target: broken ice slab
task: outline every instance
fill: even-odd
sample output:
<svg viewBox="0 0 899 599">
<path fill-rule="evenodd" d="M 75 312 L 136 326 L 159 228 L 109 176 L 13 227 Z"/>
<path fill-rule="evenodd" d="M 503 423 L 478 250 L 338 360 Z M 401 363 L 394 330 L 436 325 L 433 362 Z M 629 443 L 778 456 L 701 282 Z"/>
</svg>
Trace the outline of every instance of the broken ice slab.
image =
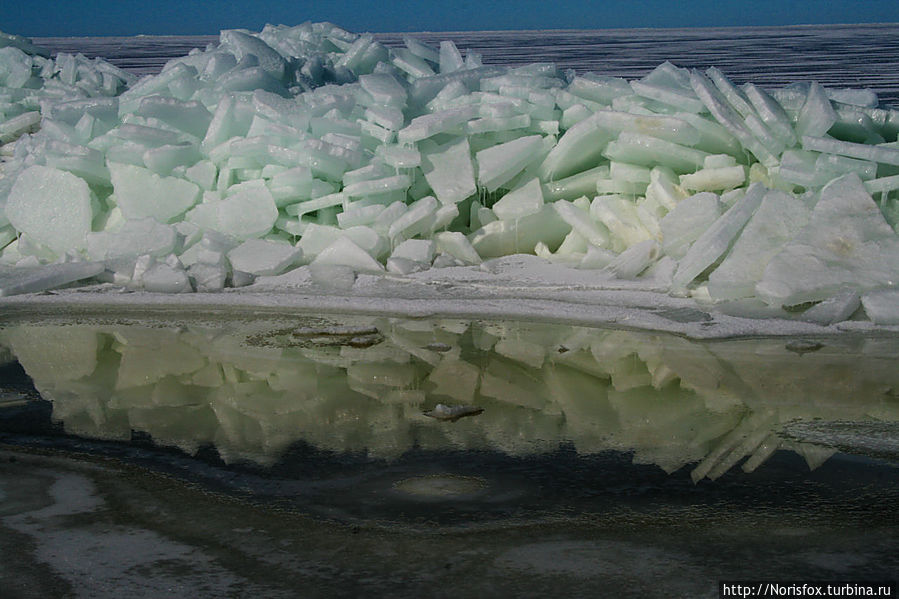
<svg viewBox="0 0 899 599">
<path fill-rule="evenodd" d="M 856 174 L 849 174 L 831 182 L 821 190 L 819 199 L 813 210 L 808 225 L 776 255 L 772 258 L 756 288 L 757 295 L 770 305 L 795 305 L 806 302 L 824 300 L 846 287 L 866 291 L 894 285 L 899 279 L 899 238 L 887 222 Z"/>
<path fill-rule="evenodd" d="M 153 218 L 160 222 L 168 222 L 182 214 L 195 205 L 200 195 L 200 188 L 195 184 L 176 177 L 163 177 L 147 169 L 132 165 L 109 162 L 109 169 L 118 204 L 124 216 L 129 219 Z"/>
<path fill-rule="evenodd" d="M 805 136 L 822 136 L 826 134 L 836 121 L 837 117 L 829 98 L 825 94 L 823 89 L 817 82 L 813 82 L 809 88 L 806 100 L 798 115 L 795 127 L 797 137 L 801 138 Z"/>
<path fill-rule="evenodd" d="M 540 212 L 509 221 L 496 221 L 488 224 L 473 232 L 468 238 L 477 254 L 483 258 L 493 258 L 518 253 L 532 253 L 537 243 L 542 241 L 551 248 L 557 248 L 572 227 L 561 218 L 553 205 L 545 205 Z"/>
<path fill-rule="evenodd" d="M 640 133 L 623 132 L 615 141 L 610 142 L 603 153 L 608 159 L 648 166 L 662 165 L 672 168 L 675 172 L 682 173 L 692 172 L 702 167 L 707 153 L 702 151 Z"/>
<path fill-rule="evenodd" d="M 535 178 L 522 186 L 509 192 L 493 205 L 492 209 L 500 220 L 510 220 L 520 218 L 540 211 L 544 204 L 543 194 L 539 179 Z"/>
<path fill-rule="evenodd" d="M 644 241 L 636 243 L 623 252 L 609 263 L 605 268 L 620 279 L 632 279 L 636 277 L 648 268 L 658 257 L 660 248 L 658 243 L 655 240 L 649 239 Z"/>
<path fill-rule="evenodd" d="M 650 82 L 642 81 L 631 81 L 631 87 L 637 95 L 657 101 L 664 104 L 694 113 L 699 113 L 704 109 L 704 105 L 691 91 L 663 85 L 657 85 Z"/>
<path fill-rule="evenodd" d="M 861 302 L 868 316 L 875 324 L 890 325 L 899 325 L 899 291 L 893 289 L 870 292 L 862 296 Z"/>
<path fill-rule="evenodd" d="M 367 252 L 354 243 L 348 237 L 340 237 L 317 254 L 311 265 L 342 266 L 348 267 L 357 272 L 379 273 L 384 271 L 384 267 Z"/>
<path fill-rule="evenodd" d="M 391 224 L 388 230 L 388 237 L 394 239 L 399 237 L 408 238 L 428 232 L 439 208 L 439 204 L 433 196 L 428 196 L 418 200 L 409 206 L 407 210 Z"/>
<path fill-rule="evenodd" d="M 706 74 L 714 83 L 717 88 L 724 96 L 732 107 L 744 118 L 756 114 L 744 92 L 739 89 L 716 67 L 711 67 L 706 70 Z"/>
<path fill-rule="evenodd" d="M 641 221 L 640 210 L 630 199 L 616 195 L 599 195 L 590 203 L 590 216 L 597 222 L 595 226 L 601 229 L 606 228 L 611 235 L 611 248 L 617 252 L 621 252 L 635 244 L 654 237 Z M 598 246 L 610 244 L 600 244 L 598 238 L 586 235 L 584 229 L 577 229 L 591 243 Z"/>
<path fill-rule="evenodd" d="M 37 267 L 11 267 L 0 266 L 0 296 L 8 296 L 29 293 L 35 293 L 60 287 L 75 282 L 92 278 L 104 272 L 105 268 L 102 263 L 94 262 L 72 262 L 66 263 L 53 264 Z"/>
<path fill-rule="evenodd" d="M 790 119 L 780 104 L 766 92 L 752 83 L 747 83 L 743 88 L 746 95 L 752 104 L 756 112 L 768 128 L 771 133 L 775 136 L 787 147 L 795 145 L 797 138 L 793 130 Z"/>
<path fill-rule="evenodd" d="M 161 176 L 169 176 L 175 168 L 188 164 L 193 164 L 199 161 L 201 157 L 196 144 L 192 142 L 186 141 L 173 144 L 168 144 L 146 150 L 143 154 L 143 162 L 150 171 Z"/>
<path fill-rule="evenodd" d="M 681 175 L 680 184 L 683 189 L 693 191 L 720 191 L 733 189 L 743 185 L 747 177 L 747 169 L 743 166 L 727 166 L 716 168 L 704 168 L 691 174 Z"/>
<path fill-rule="evenodd" d="M 857 174 L 862 180 L 867 181 L 875 178 L 877 170 L 877 164 L 873 162 L 829 154 L 819 154 L 816 160 L 816 168 L 825 171 L 833 172 L 837 176 L 853 172 Z"/>
<path fill-rule="evenodd" d="M 193 291 L 189 276 L 180 263 L 175 258 L 171 263 L 165 262 L 153 264 L 139 277 L 140 285 L 147 291 L 159 293 L 189 293 Z"/>
<path fill-rule="evenodd" d="M 15 116 L 4 121 L 0 122 L 0 145 L 13 141 L 25 133 L 32 132 L 36 130 L 41 121 L 41 113 L 38 111 L 31 111 Z"/>
<path fill-rule="evenodd" d="M 220 264 L 210 264 L 198 262 L 188 266 L 187 273 L 193 287 L 199 292 L 215 292 L 223 290 L 227 279 L 227 271 L 224 265 Z"/>
<path fill-rule="evenodd" d="M 751 186 L 744 197 L 740 199 L 708 228 L 692 245 L 680 262 L 673 280 L 673 286 L 680 289 L 684 288 L 728 250 L 733 241 L 756 211 L 765 195 L 766 189 L 763 185 L 756 183 Z"/>
<path fill-rule="evenodd" d="M 554 201 L 560 199 L 573 200 L 580 197 L 595 194 L 598 180 L 608 178 L 610 170 L 608 165 L 602 165 L 562 179 L 546 182 L 543 186 L 544 198 L 548 201 Z"/>
<path fill-rule="evenodd" d="M 633 114 L 624 112 L 608 110 L 600 110 L 592 118 L 598 125 L 612 131 L 638 133 L 679 144 L 693 147 L 701 141 L 701 133 L 692 125 L 679 117 L 660 114 Z"/>
<path fill-rule="evenodd" d="M 238 61 L 249 55 L 255 57 L 257 64 L 266 72 L 278 80 L 283 77 L 286 66 L 284 58 L 275 50 L 258 37 L 239 30 L 225 30 L 220 33 L 221 47 L 226 48 L 234 54 Z"/>
<path fill-rule="evenodd" d="M 809 189 L 818 188 L 837 176 L 834 172 L 827 170 L 818 170 L 817 165 L 817 160 L 822 154 L 795 149 L 784 152 L 781 158 L 781 165 L 776 170 L 777 176 L 783 181 Z"/>
<path fill-rule="evenodd" d="M 659 222 L 662 232 L 662 248 L 670 257 L 678 259 L 683 258 L 692 243 L 698 239 L 700 235 L 714 223 L 721 214 L 721 204 L 717 196 L 713 193 L 706 192 L 696 194 L 682 200 Z"/>
<path fill-rule="evenodd" d="M 765 194 L 760 205 L 747 224 L 722 263 L 709 275 L 708 284 L 709 293 L 713 299 L 720 300 L 754 296 L 756 283 L 762 278 L 765 268 L 772 257 L 807 224 L 811 212 L 802 201 L 784 192 L 771 190 Z"/>
<path fill-rule="evenodd" d="M 617 132 L 603 127 L 594 114 L 572 126 L 564 133 L 555 146 L 549 153 L 540 168 L 540 174 L 542 179 L 551 181 L 564 178 L 596 166 L 604 148 L 608 142 L 615 138 Z"/>
<path fill-rule="evenodd" d="M 413 147 L 383 144 L 378 147 L 375 152 L 375 156 L 389 166 L 395 169 L 411 169 L 419 166 L 421 162 L 421 155 L 419 151 Z"/>
<path fill-rule="evenodd" d="M 705 105 L 716 121 L 746 149 L 752 153 L 759 161 L 767 166 L 775 166 L 778 162 L 777 158 L 747 130 L 742 117 L 731 105 L 726 98 L 708 78 L 698 71 L 692 71 L 690 75 L 690 81 L 695 93 Z"/>
<path fill-rule="evenodd" d="M 899 175 L 894 175 L 865 181 L 865 187 L 870 194 L 881 193 L 881 194 L 899 189 Z"/>
<path fill-rule="evenodd" d="M 92 194 L 85 181 L 69 173 L 53 168 L 35 165 L 28 168 L 18 176 L 9 193 L 5 208 L 6 216 L 18 231 L 26 233 L 36 241 L 61 254 L 69 250 L 85 249 L 87 236 L 91 229 L 92 213 Z"/>
<path fill-rule="evenodd" d="M 602 105 L 609 106 L 616 97 L 631 94 L 632 90 L 625 79 L 600 75 L 593 73 L 586 73 L 573 79 L 567 88 L 567 92 L 577 97 Z"/>
<path fill-rule="evenodd" d="M 824 325 L 828 325 L 844 321 L 848 319 L 857 311 L 861 304 L 860 297 L 857 291 L 847 288 L 833 296 L 815 305 L 803 312 L 801 318 L 806 321 L 818 323 Z"/>
<path fill-rule="evenodd" d="M 562 200 L 552 204 L 559 217 L 566 223 L 583 239 L 594 246 L 603 247 L 610 245 L 610 238 L 608 229 L 601 223 L 597 223 L 583 207 L 571 202 Z"/>
<path fill-rule="evenodd" d="M 806 135 L 801 138 L 803 149 L 807 150 L 833 154 L 891 165 L 899 165 L 899 149 L 885 144 L 881 145 L 871 145 L 837 140 L 832 138 L 811 136 Z"/>
<path fill-rule="evenodd" d="M 434 259 L 436 248 L 435 242 L 430 240 L 411 239 L 402 242 L 395 248 L 391 255 L 392 258 L 403 258 L 409 260 L 430 264 Z"/>
<path fill-rule="evenodd" d="M 403 191 L 411 187 L 412 181 L 408 175 L 394 175 L 396 176 L 387 177 L 380 179 L 361 181 L 344 187 L 343 193 L 347 196 L 352 197 L 361 197 L 388 193 L 395 191 Z"/>
<path fill-rule="evenodd" d="M 475 180 L 470 147 L 468 139 L 464 137 L 439 146 L 433 143 L 423 142 L 420 145 L 422 156 L 421 170 L 437 198 L 442 204 L 455 204 L 475 194 L 477 190 Z"/>
<path fill-rule="evenodd" d="M 449 255 L 465 264 L 472 265 L 481 264 L 481 257 L 467 238 L 461 232 L 447 231 L 436 233 L 433 240 L 436 242 L 436 250 Z"/>
<path fill-rule="evenodd" d="M 380 257 L 388 251 L 388 246 L 386 238 L 371 228 L 364 226 L 357 226 L 341 229 L 336 227 L 311 223 L 306 229 L 296 247 L 303 251 L 303 260 L 310 260 L 339 238 L 344 237 L 350 239 L 353 243 L 367 252 L 372 256 Z"/>
<path fill-rule="evenodd" d="M 426 78 L 435 75 L 434 71 L 427 62 L 407 49 L 403 48 L 393 48 L 394 55 L 392 61 L 393 65 L 413 78 Z"/>
<path fill-rule="evenodd" d="M 181 238 L 172 226 L 161 224 L 151 218 L 127 220 L 114 230 L 106 230 L 87 234 L 87 255 L 94 261 L 113 261 L 132 258 L 143 255 L 164 256 L 172 253 L 178 248 Z"/>
<path fill-rule="evenodd" d="M 537 134 L 520 138 L 482 150 L 476 153 L 475 157 L 478 167 L 478 184 L 491 193 L 508 182 L 530 164 L 535 162 L 535 158 L 539 159 L 539 150 L 542 146 L 543 138 Z"/>
<path fill-rule="evenodd" d="M 232 267 L 237 270 L 255 275 L 278 275 L 298 263 L 302 257 L 302 251 L 289 244 L 261 239 L 250 239 L 228 252 L 227 257 Z"/>
<path fill-rule="evenodd" d="M 278 216 L 278 210 L 272 195 L 265 186 L 240 191 L 224 200 L 200 203 L 187 213 L 185 219 L 205 230 L 214 231 L 242 239 L 261 237 L 270 231 Z"/>
<path fill-rule="evenodd" d="M 428 114 L 413 118 L 409 124 L 398 132 L 398 141 L 403 144 L 409 144 L 429 138 L 441 133 L 452 131 L 477 115 L 477 106 L 464 106 L 459 108 L 445 110 L 437 113 Z"/>
<path fill-rule="evenodd" d="M 159 95 L 143 97 L 135 114 L 146 117 L 157 118 L 173 126 L 202 140 L 212 119 L 212 115 L 200 102 L 192 101 L 184 101 Z"/>
</svg>

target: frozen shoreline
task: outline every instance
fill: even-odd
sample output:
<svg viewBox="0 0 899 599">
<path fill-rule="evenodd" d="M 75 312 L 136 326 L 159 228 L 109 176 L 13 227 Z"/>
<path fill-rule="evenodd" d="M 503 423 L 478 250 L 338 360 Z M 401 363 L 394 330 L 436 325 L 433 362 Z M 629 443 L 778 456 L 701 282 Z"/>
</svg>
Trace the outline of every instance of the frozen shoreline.
<svg viewBox="0 0 899 599">
<path fill-rule="evenodd" d="M 534 272 L 533 264 L 517 273 L 490 274 L 476 267 L 434 269 L 414 276 L 358 275 L 351 288 L 326 287 L 315 280 L 306 266 L 277 277 L 261 277 L 252 285 L 216 293 L 167 294 L 128 290 L 110 283 L 0 298 L 0 312 L 7 318 L 35 316 L 76 318 L 79 314 L 130 315 L 137 313 L 148 318 L 194 315 L 200 309 L 213 311 L 215 317 L 232 318 L 267 315 L 372 315 L 417 318 L 461 318 L 555 323 L 672 333 L 695 339 L 720 339 L 742 337 L 809 337 L 859 334 L 892 336 L 899 333 L 899 326 L 882 326 L 868 321 L 850 320 L 826 326 L 799 320 L 798 315 L 770 313 L 767 317 L 734 316 L 722 312 L 722 307 L 687 297 L 676 297 L 652 288 L 652 281 L 604 281 L 572 280 L 571 270 L 548 264 L 547 272 Z"/>
</svg>

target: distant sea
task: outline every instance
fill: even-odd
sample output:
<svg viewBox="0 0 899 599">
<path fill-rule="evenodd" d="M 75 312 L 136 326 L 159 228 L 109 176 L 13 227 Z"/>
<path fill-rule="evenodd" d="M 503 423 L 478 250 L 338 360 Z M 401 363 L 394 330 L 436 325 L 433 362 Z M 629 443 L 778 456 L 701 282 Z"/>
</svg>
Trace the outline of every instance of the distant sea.
<svg viewBox="0 0 899 599">
<path fill-rule="evenodd" d="M 737 83 L 752 82 L 767 87 L 777 87 L 800 81 L 817 81 L 825 86 L 870 88 L 877 93 L 882 103 L 899 107 L 899 28 L 898 24 L 670 29 L 439 32 L 374 34 L 376 38 L 389 46 L 402 45 L 405 34 L 434 45 L 450 38 L 460 49 L 481 53 L 485 64 L 521 65 L 536 62 L 553 62 L 561 68 L 583 73 L 589 71 L 631 79 L 641 77 L 666 59 L 679 66 L 694 68 L 718 67 Z M 156 36 L 36 38 L 36 42 L 56 52 L 82 53 L 89 57 L 101 56 L 120 67 L 140 75 L 157 73 L 168 60 L 217 42 L 218 36 L 199 35 L 195 36 Z"/>
</svg>

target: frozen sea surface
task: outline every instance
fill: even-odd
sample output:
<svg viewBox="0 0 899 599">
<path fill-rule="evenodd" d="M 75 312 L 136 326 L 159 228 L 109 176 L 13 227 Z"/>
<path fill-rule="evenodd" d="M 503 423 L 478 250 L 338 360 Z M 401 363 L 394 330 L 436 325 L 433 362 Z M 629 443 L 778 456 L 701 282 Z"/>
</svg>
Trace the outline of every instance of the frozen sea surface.
<svg viewBox="0 0 899 599">
<path fill-rule="evenodd" d="M 452 39 L 460 49 L 482 53 L 485 64 L 520 65 L 536 62 L 554 62 L 563 69 L 574 69 L 579 73 L 589 71 L 632 79 L 642 77 L 666 59 L 681 67 L 702 68 L 715 65 L 736 83 L 753 82 L 759 85 L 777 87 L 800 81 L 816 81 L 825 86 L 871 88 L 885 104 L 899 105 L 899 24 L 862 24 L 815 26 L 670 29 L 449 32 L 425 32 L 410 34 L 375 34 L 376 38 L 391 46 L 401 46 L 403 35 L 411 35 L 429 43 Z M 182 56 L 193 48 L 203 48 L 218 41 L 218 35 L 65 38 L 36 38 L 35 42 L 57 52 L 81 52 L 90 57 L 100 56 L 121 67 L 138 74 L 157 73 L 168 59 Z"/>
</svg>

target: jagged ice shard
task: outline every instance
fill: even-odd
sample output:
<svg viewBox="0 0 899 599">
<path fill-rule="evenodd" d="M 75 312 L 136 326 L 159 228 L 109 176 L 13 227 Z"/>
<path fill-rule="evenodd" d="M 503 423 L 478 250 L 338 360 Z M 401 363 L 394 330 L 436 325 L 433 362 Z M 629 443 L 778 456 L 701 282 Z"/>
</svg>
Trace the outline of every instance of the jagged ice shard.
<svg viewBox="0 0 899 599">
<path fill-rule="evenodd" d="M 369 35 L 357 35 L 323 22 L 266 27 L 260 32 L 222 31 L 219 43 L 168 62 L 159 74 L 138 79 L 102 60 L 62 54 L 53 58 L 23 38 L 0 49 L 0 295 L 35 292 L 63 285 L 104 282 L 136 289 L 173 292 L 214 291 L 287 277 L 352 295 L 357 275 L 426 281 L 450 267 L 479 294 L 501 273 L 517 277 L 520 290 L 549 281 L 557 291 L 639 289 L 690 297 L 710 309 L 725 304 L 733 315 L 758 316 L 760 308 L 827 326 L 850 318 L 895 324 L 899 274 L 899 112 L 866 90 L 833 90 L 814 83 L 775 89 L 733 84 L 720 69 L 686 70 L 666 62 L 639 80 L 560 71 L 553 65 L 483 66 L 479 57 L 445 41 L 437 48 L 407 37 L 403 48 L 388 48 Z M 511 254 L 537 254 L 525 261 Z"/>
</svg>

